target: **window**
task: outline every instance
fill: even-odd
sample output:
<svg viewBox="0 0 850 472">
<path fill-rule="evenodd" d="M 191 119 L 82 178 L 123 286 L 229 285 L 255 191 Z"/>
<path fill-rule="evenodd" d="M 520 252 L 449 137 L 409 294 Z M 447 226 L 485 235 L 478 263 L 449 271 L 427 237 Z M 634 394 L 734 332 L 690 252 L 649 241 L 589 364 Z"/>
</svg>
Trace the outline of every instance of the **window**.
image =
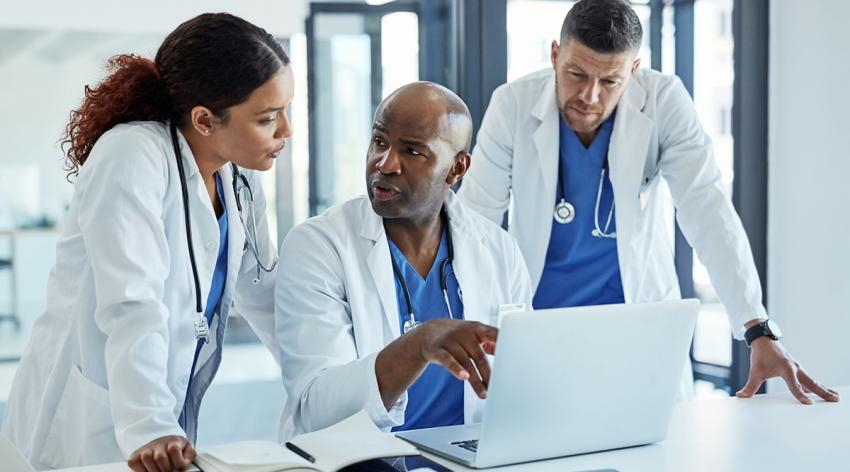
<svg viewBox="0 0 850 472">
<path fill-rule="evenodd" d="M 393 11 L 393 4 L 379 6 L 337 3 L 329 4 L 313 3 L 308 21 L 308 66 L 311 70 L 308 86 L 311 91 L 309 97 L 310 161 L 309 214 L 315 215 L 336 204 L 365 193 L 365 163 L 374 112 L 385 95 L 404 84 L 419 80 L 419 15 L 404 5 L 397 6 L 400 11 Z"/>
<path fill-rule="evenodd" d="M 550 56 L 550 49 L 552 40 L 559 41 L 560 32 L 564 17 L 575 2 L 571 0 L 507 0 L 508 66 L 508 82 L 540 69 L 551 67 Z M 650 66 L 650 39 L 649 28 L 650 9 L 648 1 L 632 1 L 632 6 L 639 17 L 644 31 L 643 42 L 638 55 L 644 67 Z"/>
<path fill-rule="evenodd" d="M 694 102 L 705 131 L 713 141 L 715 157 L 727 195 L 731 197 L 733 174 L 733 140 L 731 132 L 731 114 L 734 73 L 732 60 L 733 44 L 731 33 L 731 22 L 732 0 L 697 0 L 694 5 Z M 731 349 L 730 328 L 706 269 L 695 256 L 693 267 L 694 290 L 704 304 L 716 304 L 713 308 L 702 312 L 695 339 L 694 360 L 727 367 L 731 365 Z"/>
</svg>

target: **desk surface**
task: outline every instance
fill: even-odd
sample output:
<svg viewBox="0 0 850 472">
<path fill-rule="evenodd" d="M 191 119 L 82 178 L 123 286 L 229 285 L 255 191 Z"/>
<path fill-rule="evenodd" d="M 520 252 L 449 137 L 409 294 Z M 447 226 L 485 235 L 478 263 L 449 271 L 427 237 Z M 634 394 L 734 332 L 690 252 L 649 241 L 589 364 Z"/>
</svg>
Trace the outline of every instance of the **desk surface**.
<svg viewBox="0 0 850 472">
<path fill-rule="evenodd" d="M 746 400 L 731 398 L 699 400 L 677 405 L 665 440 L 658 444 L 491 469 L 501 472 L 586 471 L 597 469 L 614 469 L 619 472 L 668 471 L 725 471 L 759 471 L 844 470 L 850 466 L 850 385 L 839 389 L 844 401 L 837 403 L 817 402 L 809 406 L 799 404 L 789 393 L 765 395 Z M 122 463 L 63 470 L 67 472 L 127 472 L 126 465 Z M 428 455 L 433 459 L 456 471 L 470 470 L 451 462 Z"/>
</svg>

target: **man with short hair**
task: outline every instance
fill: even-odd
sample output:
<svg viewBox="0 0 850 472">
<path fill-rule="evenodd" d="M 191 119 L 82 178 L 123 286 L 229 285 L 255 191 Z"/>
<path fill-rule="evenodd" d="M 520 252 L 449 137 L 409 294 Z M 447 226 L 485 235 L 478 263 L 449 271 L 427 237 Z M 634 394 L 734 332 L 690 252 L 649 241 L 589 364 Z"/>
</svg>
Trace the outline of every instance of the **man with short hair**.
<svg viewBox="0 0 850 472">
<path fill-rule="evenodd" d="M 276 291 L 276 330 L 282 353 L 283 379 L 288 394 L 282 431 L 284 437 L 323 428 L 364 409 L 381 429 L 413 429 L 480 421 L 479 399 L 485 399 L 490 370 L 485 354 L 492 354 L 496 343 L 499 306 L 519 303 L 531 306 L 531 286 L 524 260 L 514 240 L 502 228 L 464 207 L 449 188 L 463 177 L 470 166 L 471 119 L 467 107 L 455 94 L 440 85 L 424 82 L 406 85 L 385 98 L 376 111 L 366 165 L 368 197 L 360 197 L 338 205 L 292 229 L 282 246 Z"/>
<path fill-rule="evenodd" d="M 778 329 L 761 304 L 762 293 L 746 235 L 729 199 L 725 195 L 709 137 L 704 133 L 691 99 L 678 78 L 638 67 L 642 28 L 638 17 L 626 2 L 619 0 L 581 0 L 573 5 L 563 23 L 560 40 L 551 42 L 551 68 L 527 75 L 496 89 L 484 117 L 473 154 L 475 163 L 458 194 L 464 202 L 494 222 L 501 222 L 513 198 L 509 229 L 523 251 L 534 286 L 535 309 L 612 303 L 656 301 L 680 297 L 673 256 L 671 194 L 680 228 L 708 270 L 728 314 L 735 338 L 745 338 L 753 350 L 749 382 L 737 395 L 750 397 L 768 377 L 782 376 L 795 397 L 804 403 L 812 403 L 804 392 L 812 392 L 829 401 L 838 401 L 838 393 L 813 381 L 778 341 Z M 682 397 L 693 394 L 689 370 L 683 379 Z"/>
</svg>

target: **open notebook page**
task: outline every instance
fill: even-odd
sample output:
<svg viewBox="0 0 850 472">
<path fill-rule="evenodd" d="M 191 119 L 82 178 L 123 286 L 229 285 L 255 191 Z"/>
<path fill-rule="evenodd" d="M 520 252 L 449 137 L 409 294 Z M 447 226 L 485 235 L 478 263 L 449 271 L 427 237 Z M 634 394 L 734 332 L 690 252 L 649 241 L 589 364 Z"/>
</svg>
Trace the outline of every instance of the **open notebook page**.
<svg viewBox="0 0 850 472">
<path fill-rule="evenodd" d="M 316 458 L 315 466 L 324 471 L 334 471 L 346 466 L 368 459 L 397 456 L 418 455 L 419 451 L 412 445 L 396 437 L 377 428 L 365 411 L 361 411 L 336 424 L 324 429 L 301 435 L 291 440 L 291 442 Z"/>
</svg>

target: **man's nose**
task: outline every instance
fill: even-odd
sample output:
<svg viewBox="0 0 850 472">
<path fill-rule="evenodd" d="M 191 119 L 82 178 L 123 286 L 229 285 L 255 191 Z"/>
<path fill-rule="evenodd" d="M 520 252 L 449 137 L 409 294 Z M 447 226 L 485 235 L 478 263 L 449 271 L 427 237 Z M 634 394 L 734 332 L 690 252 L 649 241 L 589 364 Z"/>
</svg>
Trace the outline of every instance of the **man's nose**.
<svg viewBox="0 0 850 472">
<path fill-rule="evenodd" d="M 382 174 L 400 174 L 401 172 L 400 160 L 393 148 L 387 148 L 378 162 L 376 167 Z"/>
<path fill-rule="evenodd" d="M 584 85 L 581 90 L 578 96 L 579 100 L 588 105 L 595 105 L 599 100 L 599 93 L 600 89 L 599 85 L 599 81 L 595 79 L 589 79 Z"/>
</svg>

